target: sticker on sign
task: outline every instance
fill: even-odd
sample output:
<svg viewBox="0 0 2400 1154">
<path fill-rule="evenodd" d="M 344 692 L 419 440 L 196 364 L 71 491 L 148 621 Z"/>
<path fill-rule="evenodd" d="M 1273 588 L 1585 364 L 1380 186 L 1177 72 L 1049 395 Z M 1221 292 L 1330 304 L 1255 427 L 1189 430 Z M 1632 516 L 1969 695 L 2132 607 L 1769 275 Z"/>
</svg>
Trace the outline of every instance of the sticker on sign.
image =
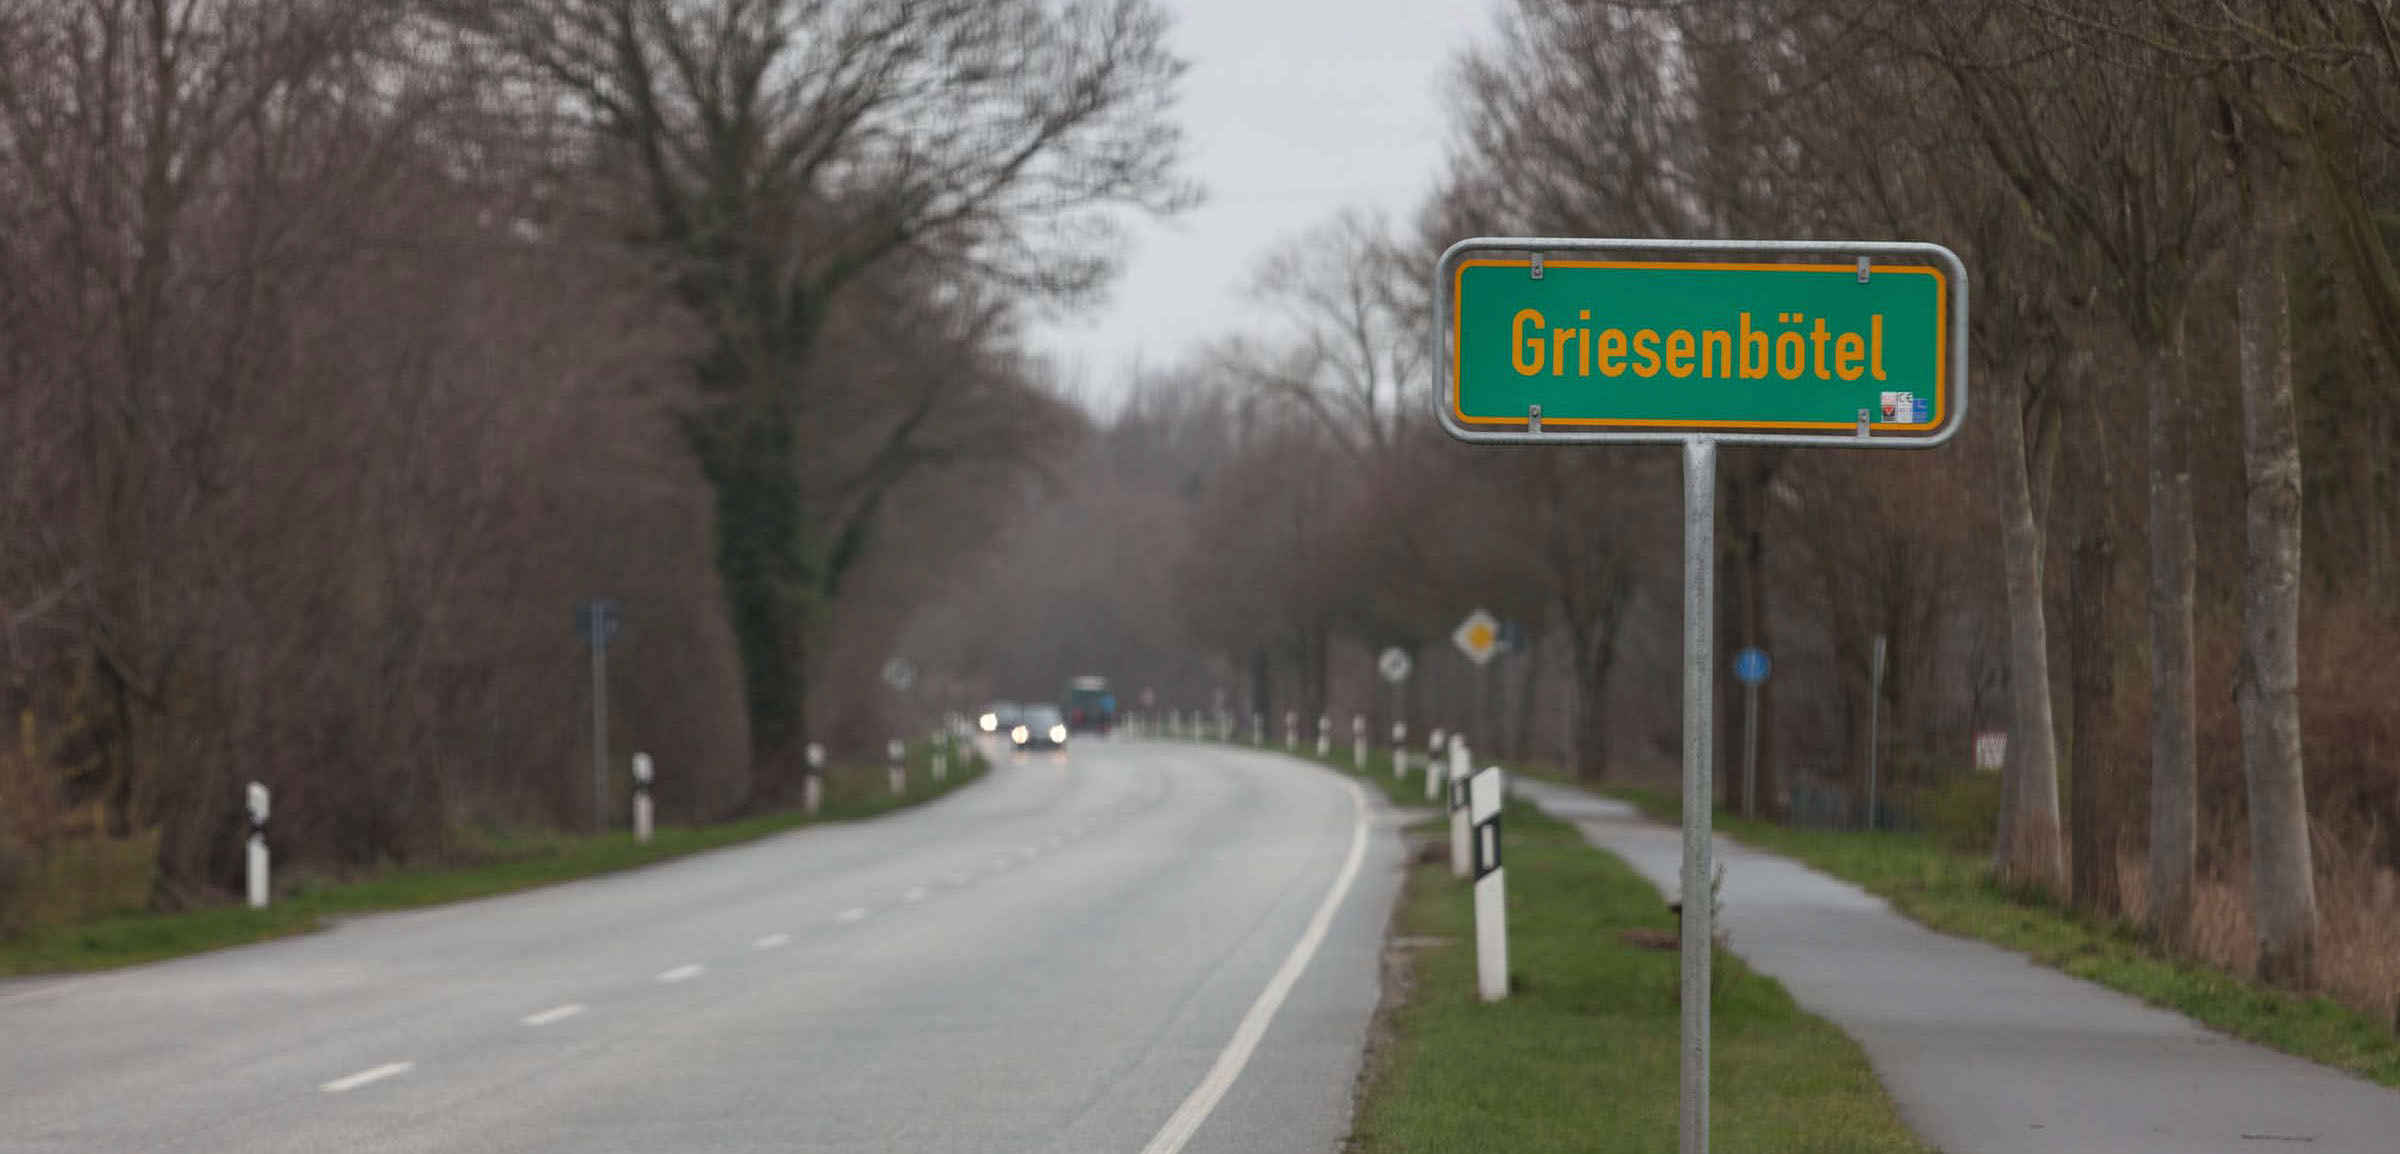
<svg viewBox="0 0 2400 1154">
<path fill-rule="evenodd" d="M 1498 653 L 1501 634 L 1501 623 L 1486 610 L 1477 607 L 1454 631 L 1453 640 L 1462 653 L 1479 666 L 1487 664 Z"/>
</svg>

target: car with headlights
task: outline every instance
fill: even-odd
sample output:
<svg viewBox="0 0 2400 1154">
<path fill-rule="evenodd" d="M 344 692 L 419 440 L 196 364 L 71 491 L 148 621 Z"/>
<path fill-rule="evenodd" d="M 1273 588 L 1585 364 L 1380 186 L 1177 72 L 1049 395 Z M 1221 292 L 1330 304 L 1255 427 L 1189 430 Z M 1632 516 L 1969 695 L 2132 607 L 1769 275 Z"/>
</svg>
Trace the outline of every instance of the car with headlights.
<svg viewBox="0 0 2400 1154">
<path fill-rule="evenodd" d="M 995 701 L 988 704 L 976 721 L 980 732 L 1007 737 L 1021 721 L 1023 714 L 1022 707 L 1012 702 Z"/>
<path fill-rule="evenodd" d="M 1041 704 L 1026 707 L 1017 723 L 1009 732 L 1012 743 L 1019 750 L 1038 748 L 1064 748 L 1070 734 L 1063 716 L 1056 705 Z"/>
</svg>

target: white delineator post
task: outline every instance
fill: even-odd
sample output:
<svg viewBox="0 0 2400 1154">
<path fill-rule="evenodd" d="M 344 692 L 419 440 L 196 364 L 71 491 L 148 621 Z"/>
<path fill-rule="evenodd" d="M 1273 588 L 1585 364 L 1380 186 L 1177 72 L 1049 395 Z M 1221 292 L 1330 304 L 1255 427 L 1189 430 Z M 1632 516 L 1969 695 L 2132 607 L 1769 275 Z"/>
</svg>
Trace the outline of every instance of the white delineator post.
<svg viewBox="0 0 2400 1154">
<path fill-rule="evenodd" d="M 1263 746 L 1263 715 L 1255 711 L 1251 716 L 1251 745 L 1256 746 Z"/>
<path fill-rule="evenodd" d="M 948 756 L 947 752 L 950 742 L 948 733 L 937 733 L 931 738 L 932 750 L 930 757 L 930 771 L 933 780 L 938 783 L 946 781 Z"/>
<path fill-rule="evenodd" d="M 906 759 L 906 748 L 902 741 L 895 739 L 887 742 L 887 755 L 890 790 L 895 796 L 904 793 L 907 785 Z"/>
<path fill-rule="evenodd" d="M 1439 790 L 1443 775 L 1444 732 L 1438 727 L 1430 733 L 1426 766 L 1426 801 L 1433 802 L 1439 799 Z"/>
<path fill-rule="evenodd" d="M 270 879 L 270 856 L 265 837 L 265 830 L 270 808 L 270 791 L 262 783 L 250 782 L 246 790 L 246 806 L 248 821 L 248 831 L 246 839 L 246 893 L 248 906 L 253 909 L 266 909 L 269 903 Z"/>
<path fill-rule="evenodd" d="M 809 743 L 805 750 L 807 771 L 804 777 L 804 812 L 812 817 L 820 812 L 823 798 L 823 772 L 825 765 L 825 751 L 821 744 Z"/>
<path fill-rule="evenodd" d="M 1406 743 L 1407 729 L 1405 722 L 1395 722 L 1392 729 L 1393 757 L 1392 756 L 1394 778 L 1405 778 L 1407 771 L 1409 754 Z"/>
<path fill-rule="evenodd" d="M 1330 756 L 1330 717 L 1321 714 L 1317 726 L 1316 749 L 1316 756 L 1321 759 Z"/>
<path fill-rule="evenodd" d="M 1354 768 L 1364 769 L 1367 758 L 1367 738 L 1366 721 L 1363 715 L 1354 715 L 1352 728 Z"/>
<path fill-rule="evenodd" d="M 1470 770 L 1470 753 L 1461 735 L 1451 735 L 1449 747 L 1449 762 L 1446 775 L 1449 786 L 1449 804 L 1451 819 L 1451 852 L 1453 875 L 1460 878 L 1470 877 L 1472 868 L 1471 833 L 1468 815 L 1468 790 Z"/>
<path fill-rule="evenodd" d="M 1287 710 L 1284 731 L 1284 744 L 1288 750 L 1297 750 L 1298 719 L 1296 711 Z"/>
<path fill-rule="evenodd" d="M 636 752 L 631 758 L 632 790 L 632 825 L 637 845 L 651 842 L 653 827 L 653 805 L 651 793 L 654 770 L 652 759 L 646 753 Z"/>
<path fill-rule="evenodd" d="M 1505 998 L 1509 988 L 1504 874 L 1501 863 L 1501 819 L 1504 796 L 1504 777 L 1499 767 L 1487 767 L 1470 778 L 1469 818 L 1473 826 L 1473 882 L 1479 988 L 1480 997 L 1487 1003 Z"/>
</svg>

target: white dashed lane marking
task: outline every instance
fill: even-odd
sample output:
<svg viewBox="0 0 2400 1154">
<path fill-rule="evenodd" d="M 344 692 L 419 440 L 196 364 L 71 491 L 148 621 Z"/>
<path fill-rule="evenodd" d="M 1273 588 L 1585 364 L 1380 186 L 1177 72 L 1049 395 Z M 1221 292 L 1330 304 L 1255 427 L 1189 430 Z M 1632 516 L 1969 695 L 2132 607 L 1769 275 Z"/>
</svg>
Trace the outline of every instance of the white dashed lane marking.
<svg viewBox="0 0 2400 1154">
<path fill-rule="evenodd" d="M 778 948 L 789 943 L 791 939 L 790 935 L 785 933 L 773 933 L 756 938 L 752 944 L 753 949 L 763 951 Z"/>
<path fill-rule="evenodd" d="M 585 1012 L 587 1008 L 583 1003 L 567 1003 L 521 1017 L 521 1024 L 531 1027 L 541 1027 L 571 1018 Z"/>
<path fill-rule="evenodd" d="M 923 899 L 929 894 L 925 887 L 920 886 L 911 888 L 903 892 L 901 896 L 904 902 L 915 902 Z"/>
<path fill-rule="evenodd" d="M 686 964 L 668 970 L 656 975 L 656 981 L 667 984 L 679 983 L 696 977 L 705 972 L 705 967 L 699 964 Z"/>
<path fill-rule="evenodd" d="M 844 911 L 837 916 L 837 921 L 844 923 L 854 923 L 865 919 L 868 915 L 868 911 L 863 908 L 853 908 Z"/>
<path fill-rule="evenodd" d="M 324 1083 L 320 1087 L 321 1091 L 329 1093 L 342 1093 L 357 1089 L 369 1084 L 406 1073 L 413 1069 L 413 1062 L 401 1061 L 375 1067 Z"/>
</svg>

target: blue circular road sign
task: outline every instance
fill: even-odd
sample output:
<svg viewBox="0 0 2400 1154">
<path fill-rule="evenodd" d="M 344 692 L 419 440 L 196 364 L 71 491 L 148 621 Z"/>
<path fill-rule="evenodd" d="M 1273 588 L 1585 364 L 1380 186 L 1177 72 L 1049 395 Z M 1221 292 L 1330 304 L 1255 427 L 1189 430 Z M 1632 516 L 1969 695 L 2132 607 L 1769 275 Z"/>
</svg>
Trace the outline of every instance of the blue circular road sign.
<svg viewBox="0 0 2400 1154">
<path fill-rule="evenodd" d="M 1771 670 L 1771 662 L 1764 651 L 1755 647 L 1748 647 L 1739 652 L 1734 663 L 1735 676 L 1745 685 L 1756 686 L 1767 680 Z"/>
</svg>

